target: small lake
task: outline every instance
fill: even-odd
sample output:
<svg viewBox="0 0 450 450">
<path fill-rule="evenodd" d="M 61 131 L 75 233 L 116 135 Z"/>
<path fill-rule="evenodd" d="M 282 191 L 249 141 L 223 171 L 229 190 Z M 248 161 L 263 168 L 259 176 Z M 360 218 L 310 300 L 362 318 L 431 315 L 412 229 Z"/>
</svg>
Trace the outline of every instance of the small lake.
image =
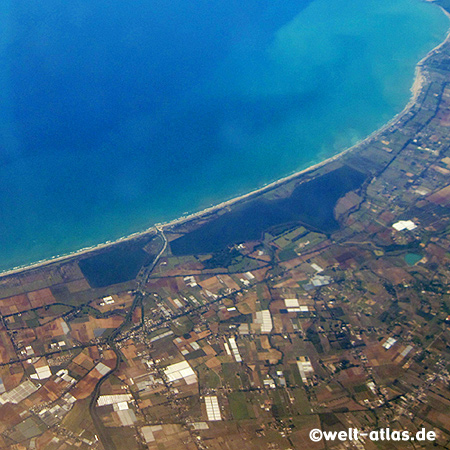
<svg viewBox="0 0 450 450">
<path fill-rule="evenodd" d="M 407 253 L 404 258 L 406 263 L 410 266 L 413 266 L 423 258 L 423 255 L 414 253 Z"/>
</svg>

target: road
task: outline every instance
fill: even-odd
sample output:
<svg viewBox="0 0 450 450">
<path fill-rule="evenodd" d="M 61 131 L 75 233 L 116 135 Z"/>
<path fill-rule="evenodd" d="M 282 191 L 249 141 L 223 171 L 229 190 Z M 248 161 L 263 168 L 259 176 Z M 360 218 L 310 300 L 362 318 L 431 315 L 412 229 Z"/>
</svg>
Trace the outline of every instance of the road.
<svg viewBox="0 0 450 450">
<path fill-rule="evenodd" d="M 89 409 L 90 413 L 97 435 L 105 450 L 117 450 L 107 427 L 105 427 L 97 412 L 96 404 L 99 397 L 102 384 L 113 374 L 118 370 L 122 359 L 120 351 L 115 344 L 115 340 L 121 332 L 131 321 L 136 307 L 141 304 L 145 294 L 143 289 L 148 278 L 167 248 L 168 242 L 165 236 L 162 228 L 157 226 L 158 232 L 163 241 L 163 245 L 161 249 L 155 257 L 152 263 L 147 267 L 142 269 L 137 278 L 138 285 L 136 291 L 137 291 L 131 307 L 126 316 L 124 322 L 108 337 L 107 342 L 116 355 L 116 363 L 114 368 L 100 379 L 96 385 L 92 394 Z"/>
</svg>

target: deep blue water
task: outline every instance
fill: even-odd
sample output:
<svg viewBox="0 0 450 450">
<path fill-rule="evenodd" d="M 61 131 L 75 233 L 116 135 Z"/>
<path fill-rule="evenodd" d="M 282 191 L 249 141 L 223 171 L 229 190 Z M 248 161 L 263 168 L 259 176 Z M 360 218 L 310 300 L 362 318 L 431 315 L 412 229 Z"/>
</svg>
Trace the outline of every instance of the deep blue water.
<svg viewBox="0 0 450 450">
<path fill-rule="evenodd" d="M 408 100 L 416 62 L 445 37 L 449 21 L 437 7 L 417 0 L 141 0 L 126 2 L 115 0 L 42 0 L 35 2 L 3 1 L 0 12 L 0 270 L 68 252 L 147 228 L 155 222 L 165 221 L 253 189 L 331 155 L 361 139 L 401 110 Z"/>
</svg>

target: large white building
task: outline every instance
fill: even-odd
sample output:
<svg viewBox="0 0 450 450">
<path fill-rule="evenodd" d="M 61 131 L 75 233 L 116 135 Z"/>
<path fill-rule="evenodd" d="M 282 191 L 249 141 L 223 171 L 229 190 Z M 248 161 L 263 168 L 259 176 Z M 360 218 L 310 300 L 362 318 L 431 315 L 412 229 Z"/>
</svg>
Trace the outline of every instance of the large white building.
<svg viewBox="0 0 450 450">
<path fill-rule="evenodd" d="M 173 382 L 178 381 L 184 379 L 187 385 L 193 384 L 197 382 L 197 377 L 195 373 L 187 361 L 181 361 L 183 362 L 176 363 L 169 366 L 164 369 L 164 372 L 169 382 Z"/>
</svg>

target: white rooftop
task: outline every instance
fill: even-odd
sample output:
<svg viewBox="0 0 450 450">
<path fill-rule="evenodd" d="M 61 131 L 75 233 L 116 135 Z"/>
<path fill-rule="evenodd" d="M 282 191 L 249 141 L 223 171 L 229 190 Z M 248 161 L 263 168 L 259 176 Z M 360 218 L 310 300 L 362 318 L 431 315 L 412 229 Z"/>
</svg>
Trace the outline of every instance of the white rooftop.
<svg viewBox="0 0 450 450">
<path fill-rule="evenodd" d="M 264 310 L 256 312 L 256 318 L 255 322 L 259 324 L 261 324 L 261 333 L 270 333 L 273 327 L 273 325 L 270 311 L 268 310 Z"/>
<path fill-rule="evenodd" d="M 126 402 L 121 402 L 113 405 L 114 410 L 116 411 L 120 411 L 129 409 L 128 403 Z"/>
<path fill-rule="evenodd" d="M 286 308 L 288 308 L 299 307 L 299 303 L 298 299 L 286 299 L 284 300 Z"/>
<path fill-rule="evenodd" d="M 229 340 L 231 351 L 237 363 L 242 362 L 242 358 L 241 356 L 234 337 L 230 337 Z M 225 341 L 225 348 L 228 354 L 230 355 L 230 349 Z"/>
<path fill-rule="evenodd" d="M 39 379 L 42 380 L 51 377 L 52 374 L 50 369 L 48 365 L 44 365 L 46 366 L 36 368 L 36 372 Z"/>
<path fill-rule="evenodd" d="M 126 394 L 104 395 L 102 395 L 98 398 L 97 403 L 98 406 L 102 406 L 120 403 L 127 402 L 131 400 L 133 398 L 131 394 L 126 393 Z"/>
<path fill-rule="evenodd" d="M 205 399 L 206 413 L 207 411 L 208 421 L 218 421 L 222 420 L 221 414 L 219 406 L 217 397 L 215 396 L 205 396 L 204 401 Z"/>
<path fill-rule="evenodd" d="M 183 362 L 176 363 L 169 366 L 163 371 L 167 377 L 169 382 L 177 381 L 183 379 L 185 380 L 187 384 L 193 384 L 197 382 L 197 377 L 195 373 L 187 361 L 181 361 Z"/>
<path fill-rule="evenodd" d="M 391 337 L 390 336 L 382 346 L 386 349 L 390 349 L 396 342 L 397 340 Z"/>
<path fill-rule="evenodd" d="M 119 410 L 115 412 L 118 416 L 123 426 L 132 426 L 137 420 L 134 411 L 130 409 L 125 409 L 127 410 Z"/>
<path fill-rule="evenodd" d="M 62 321 L 61 323 L 61 327 L 63 331 L 64 334 L 68 334 L 70 332 L 70 328 L 69 327 L 65 321 Z"/>
<path fill-rule="evenodd" d="M 8 402 L 12 403 L 17 404 L 35 392 L 39 388 L 30 381 L 25 381 L 10 391 L 3 393 L 0 397 L 0 404 L 4 404 Z"/>
<path fill-rule="evenodd" d="M 95 367 L 100 373 L 101 375 L 105 375 L 112 370 L 110 368 L 101 362 L 99 362 Z"/>
<path fill-rule="evenodd" d="M 418 227 L 417 226 L 413 221 L 409 220 L 402 220 L 397 222 L 392 225 L 393 228 L 398 231 L 409 230 L 409 231 L 413 230 Z"/>
<path fill-rule="evenodd" d="M 406 357 L 411 351 L 414 348 L 410 345 L 408 345 L 401 353 L 402 358 L 403 357 Z"/>
<path fill-rule="evenodd" d="M 302 379 L 303 383 L 307 384 L 307 379 L 306 375 L 311 373 L 314 372 L 313 366 L 312 365 L 308 358 L 303 358 L 303 360 L 301 361 L 297 361 L 297 366 Z"/>
<path fill-rule="evenodd" d="M 145 426 L 141 428 L 141 431 L 144 437 L 146 443 L 154 442 L 155 440 L 155 436 L 154 438 L 153 432 L 150 426 Z"/>
</svg>

